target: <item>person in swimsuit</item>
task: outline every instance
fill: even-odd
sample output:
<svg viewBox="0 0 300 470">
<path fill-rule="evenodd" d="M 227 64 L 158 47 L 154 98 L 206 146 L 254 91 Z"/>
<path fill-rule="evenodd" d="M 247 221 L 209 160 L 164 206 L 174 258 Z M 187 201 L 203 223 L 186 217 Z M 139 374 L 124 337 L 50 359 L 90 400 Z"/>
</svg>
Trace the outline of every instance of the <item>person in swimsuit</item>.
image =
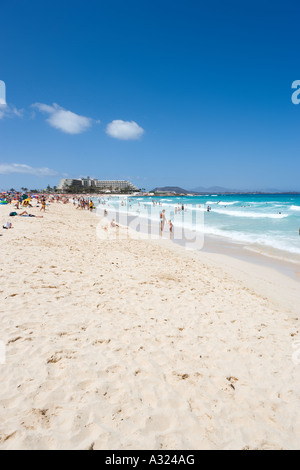
<svg viewBox="0 0 300 470">
<path fill-rule="evenodd" d="M 119 227 L 119 226 L 115 221 L 115 219 L 112 219 L 110 225 L 112 228 Z"/>
<path fill-rule="evenodd" d="M 32 217 L 43 218 L 43 216 L 38 216 L 31 214 L 30 214 L 26 211 L 21 212 L 23 213 L 17 214 L 16 212 L 12 212 L 8 215 L 11 217 L 17 216 L 22 217 Z"/>
<path fill-rule="evenodd" d="M 5 225 L 4 224 L 3 229 L 12 229 L 13 228 L 11 223 L 8 221 L 7 221 Z"/>
<path fill-rule="evenodd" d="M 173 232 L 173 227 L 174 227 L 172 222 L 173 221 L 169 220 L 169 225 L 170 239 L 172 238 Z"/>
<path fill-rule="evenodd" d="M 45 213 L 46 207 L 46 200 L 44 196 L 42 199 L 42 206 L 40 210 L 41 212 L 43 210 Z"/>
<path fill-rule="evenodd" d="M 160 214 L 160 224 L 161 232 L 163 232 L 164 226 L 166 220 L 165 215 L 165 210 L 163 210 Z"/>
</svg>

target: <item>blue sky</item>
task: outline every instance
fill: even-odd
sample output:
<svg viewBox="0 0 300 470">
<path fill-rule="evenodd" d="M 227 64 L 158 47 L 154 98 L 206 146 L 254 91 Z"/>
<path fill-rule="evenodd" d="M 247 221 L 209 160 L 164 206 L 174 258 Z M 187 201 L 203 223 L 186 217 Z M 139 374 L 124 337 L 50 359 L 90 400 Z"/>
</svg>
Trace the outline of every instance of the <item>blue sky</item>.
<svg viewBox="0 0 300 470">
<path fill-rule="evenodd" d="M 248 189 L 274 188 L 300 190 L 300 107 L 291 103 L 292 82 L 300 78 L 299 45 L 300 36 L 299 19 L 300 7 L 296 2 L 276 1 L 226 1 L 203 2 L 197 1 L 118 1 L 67 0 L 35 1 L 10 0 L 1 3 L 0 53 L 0 77 L 6 84 L 7 107 L 0 112 L 0 188 L 36 187 L 41 188 L 56 184 L 64 174 L 70 177 L 89 176 L 102 179 L 123 178 L 148 189 L 164 185 L 179 185 L 186 188 L 217 185 L 233 188 Z"/>
</svg>

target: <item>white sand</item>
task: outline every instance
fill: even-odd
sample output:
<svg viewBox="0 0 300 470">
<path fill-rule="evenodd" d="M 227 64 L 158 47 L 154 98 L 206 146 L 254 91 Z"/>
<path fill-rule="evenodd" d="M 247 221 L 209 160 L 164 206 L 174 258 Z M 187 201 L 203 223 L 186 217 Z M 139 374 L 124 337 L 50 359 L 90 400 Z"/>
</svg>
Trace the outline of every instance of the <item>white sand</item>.
<svg viewBox="0 0 300 470">
<path fill-rule="evenodd" d="M 98 220 L 96 215 L 58 204 L 52 206 L 43 219 L 13 218 L 14 230 L 1 230 L 1 340 L 6 344 L 6 365 L 0 365 L 0 449 L 164 449 L 297 449 L 300 441 L 300 366 L 292 362 L 293 343 L 299 336 L 299 284 L 277 272 L 220 255 L 190 252 L 167 242 L 135 240 L 114 241 L 114 229 L 109 230 L 101 240 L 96 237 Z M 1 227 L 11 208 L 0 207 Z M 100 225 L 98 233 L 105 234 Z"/>
</svg>

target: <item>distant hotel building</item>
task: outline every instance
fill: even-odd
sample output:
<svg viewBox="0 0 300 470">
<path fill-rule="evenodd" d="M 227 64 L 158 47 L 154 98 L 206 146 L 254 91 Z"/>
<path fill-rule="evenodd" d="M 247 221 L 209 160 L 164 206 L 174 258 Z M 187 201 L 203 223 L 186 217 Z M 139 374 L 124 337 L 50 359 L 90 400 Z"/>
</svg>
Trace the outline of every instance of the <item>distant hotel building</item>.
<svg viewBox="0 0 300 470">
<path fill-rule="evenodd" d="M 82 188 L 98 188 L 99 192 L 104 191 L 121 192 L 125 190 L 134 192 L 141 191 L 137 187 L 128 181 L 122 180 L 104 180 L 92 179 L 88 177 L 87 178 L 73 179 L 61 179 L 57 188 L 60 191 L 64 191 L 71 187 L 75 187 L 79 189 Z"/>
</svg>

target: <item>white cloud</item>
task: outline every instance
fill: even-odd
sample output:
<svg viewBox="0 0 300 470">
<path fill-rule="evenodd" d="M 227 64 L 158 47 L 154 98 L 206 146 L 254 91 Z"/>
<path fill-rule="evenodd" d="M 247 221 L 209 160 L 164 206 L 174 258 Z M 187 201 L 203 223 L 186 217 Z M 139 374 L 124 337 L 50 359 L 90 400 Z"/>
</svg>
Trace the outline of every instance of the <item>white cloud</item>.
<svg viewBox="0 0 300 470">
<path fill-rule="evenodd" d="M 34 168 L 28 165 L 24 164 L 4 164 L 0 163 L 0 173 L 1 175 L 18 173 L 21 174 L 28 174 L 38 176 L 57 176 L 58 174 L 57 172 L 46 167 L 38 168 Z"/>
<path fill-rule="evenodd" d="M 144 129 L 137 124 L 136 122 L 132 121 L 115 120 L 107 125 L 106 132 L 108 135 L 114 138 L 124 140 L 136 140 L 140 138 L 144 133 Z"/>
<path fill-rule="evenodd" d="M 4 81 L 0 80 L 0 105 L 6 105 L 6 86 Z"/>
<path fill-rule="evenodd" d="M 3 104 L 0 103 L 0 120 L 6 118 L 11 118 L 16 116 L 18 117 L 22 117 L 23 113 L 23 110 L 18 110 L 15 106 Z"/>
<path fill-rule="evenodd" d="M 0 102 L 0 120 L 3 119 L 7 110 L 7 106 L 5 104 L 1 104 Z"/>
<path fill-rule="evenodd" d="M 54 103 L 52 106 L 40 103 L 34 103 L 33 107 L 37 108 L 39 111 L 50 115 L 46 121 L 53 127 L 60 130 L 65 133 L 72 134 L 79 134 L 84 132 L 91 127 L 93 120 L 90 118 L 78 115 L 70 111 L 65 109 Z"/>
</svg>

